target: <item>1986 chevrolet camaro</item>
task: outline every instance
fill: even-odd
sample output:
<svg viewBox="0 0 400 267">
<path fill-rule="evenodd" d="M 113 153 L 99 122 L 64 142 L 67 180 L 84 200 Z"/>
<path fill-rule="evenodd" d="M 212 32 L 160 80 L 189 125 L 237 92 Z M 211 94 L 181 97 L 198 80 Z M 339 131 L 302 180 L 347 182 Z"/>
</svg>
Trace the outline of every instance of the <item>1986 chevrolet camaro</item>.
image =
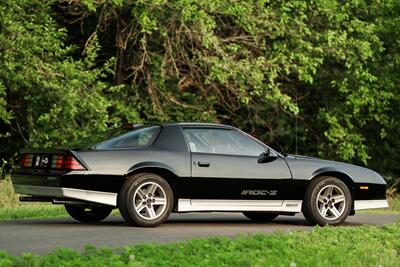
<svg viewBox="0 0 400 267">
<path fill-rule="evenodd" d="M 97 135 L 65 149 L 23 151 L 21 167 L 13 173 L 13 185 L 16 192 L 27 196 L 21 197 L 20 201 L 50 201 L 56 204 L 63 204 L 70 215 L 78 221 L 93 222 L 105 219 L 114 208 L 118 208 L 124 219 L 131 225 L 154 227 L 164 222 L 172 212 L 220 211 L 241 212 L 250 219 L 257 221 L 271 221 L 279 215 L 291 215 L 301 212 L 311 224 L 330 225 L 340 224 L 357 210 L 388 207 L 385 180 L 377 173 L 368 169 L 348 164 L 301 156 L 283 155 L 258 140 L 238 129 L 227 125 L 200 123 L 169 123 L 165 124 L 133 124 Z"/>
</svg>

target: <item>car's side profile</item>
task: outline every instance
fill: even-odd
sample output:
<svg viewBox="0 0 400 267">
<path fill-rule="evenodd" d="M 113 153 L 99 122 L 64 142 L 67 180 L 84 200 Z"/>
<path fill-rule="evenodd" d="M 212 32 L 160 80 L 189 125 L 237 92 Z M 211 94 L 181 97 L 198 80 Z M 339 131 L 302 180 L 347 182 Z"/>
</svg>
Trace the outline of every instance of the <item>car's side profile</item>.
<svg viewBox="0 0 400 267">
<path fill-rule="evenodd" d="M 29 196 L 21 197 L 21 201 L 50 201 L 56 204 L 64 204 L 68 213 L 74 218 L 83 222 L 99 221 L 107 217 L 114 208 L 118 208 L 124 219 L 131 225 L 154 227 L 164 222 L 172 212 L 221 211 L 243 212 L 248 218 L 259 221 L 271 221 L 279 215 L 290 215 L 301 212 L 311 224 L 329 225 L 341 224 L 349 215 L 353 215 L 356 210 L 388 207 L 386 196 L 386 183 L 380 175 L 368 169 L 348 164 L 308 157 L 284 155 L 272 149 L 258 140 L 236 128 L 226 125 L 202 123 L 169 123 L 167 124 L 147 124 L 133 125 L 108 132 L 66 149 L 42 150 L 24 150 L 21 167 L 15 171 L 12 178 L 15 192 Z"/>
</svg>

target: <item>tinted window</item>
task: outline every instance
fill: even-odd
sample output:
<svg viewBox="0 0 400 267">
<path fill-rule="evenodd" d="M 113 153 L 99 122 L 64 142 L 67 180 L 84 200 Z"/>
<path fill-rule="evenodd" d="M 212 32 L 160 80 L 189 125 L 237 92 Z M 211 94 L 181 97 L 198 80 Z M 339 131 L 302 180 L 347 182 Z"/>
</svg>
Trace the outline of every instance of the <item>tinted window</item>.
<svg viewBox="0 0 400 267">
<path fill-rule="evenodd" d="M 258 156 L 262 153 L 265 152 L 265 148 L 259 144 L 255 142 L 248 137 L 236 131 L 231 130 L 217 129 L 184 129 L 184 133 L 189 145 L 191 152 L 209 153 L 222 154 L 239 155 Z"/>
<path fill-rule="evenodd" d="M 143 147 L 149 145 L 154 141 L 158 134 L 160 130 L 160 126 L 150 126 L 152 127 L 141 128 L 124 133 L 120 135 L 104 141 L 94 146 L 95 149 L 103 149 L 120 148 L 139 147 Z"/>
</svg>

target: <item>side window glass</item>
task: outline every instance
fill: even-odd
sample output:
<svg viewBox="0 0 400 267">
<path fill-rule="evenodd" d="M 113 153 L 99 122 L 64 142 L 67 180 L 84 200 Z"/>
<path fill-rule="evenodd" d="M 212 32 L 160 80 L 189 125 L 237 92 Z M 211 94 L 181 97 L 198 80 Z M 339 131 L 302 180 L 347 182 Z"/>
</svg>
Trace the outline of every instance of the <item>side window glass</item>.
<svg viewBox="0 0 400 267">
<path fill-rule="evenodd" d="M 255 142 L 248 137 L 238 132 L 232 130 L 218 129 L 206 129 L 195 128 L 191 129 L 184 129 L 184 133 L 189 145 L 191 152 L 206 153 L 223 154 L 234 155 L 238 155 L 257 156 L 264 152 L 265 152 L 265 148 L 259 144 Z"/>
<path fill-rule="evenodd" d="M 189 145 L 191 151 L 193 152 L 214 153 L 215 153 L 215 148 L 205 140 L 209 139 L 204 136 L 208 133 L 203 130 L 204 129 L 184 129 L 184 134 L 186 138 Z"/>
</svg>

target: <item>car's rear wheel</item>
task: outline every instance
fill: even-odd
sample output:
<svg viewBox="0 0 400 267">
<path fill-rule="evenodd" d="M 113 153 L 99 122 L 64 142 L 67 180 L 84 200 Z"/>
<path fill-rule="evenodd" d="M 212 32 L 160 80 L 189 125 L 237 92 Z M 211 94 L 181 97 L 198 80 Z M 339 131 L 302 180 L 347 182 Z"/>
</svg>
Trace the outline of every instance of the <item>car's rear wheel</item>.
<svg viewBox="0 0 400 267">
<path fill-rule="evenodd" d="M 243 212 L 244 215 L 248 218 L 254 221 L 259 222 L 268 222 L 273 220 L 280 215 L 278 213 L 262 212 Z"/>
<path fill-rule="evenodd" d="M 73 218 L 81 222 L 97 222 L 102 220 L 109 216 L 113 209 L 112 207 L 100 206 L 87 206 L 69 205 L 65 205 L 65 208 L 68 214 Z"/>
<path fill-rule="evenodd" d="M 169 216 L 173 207 L 173 195 L 172 190 L 167 181 L 157 174 L 149 173 L 141 173 L 128 178 L 124 184 L 118 196 L 118 207 L 123 217 L 129 224 L 144 227 L 154 227 L 163 223 Z"/>
<path fill-rule="evenodd" d="M 312 224 L 327 225 L 336 225 L 345 221 L 351 210 L 352 200 L 350 191 L 346 184 L 337 178 L 324 176 L 325 177 L 318 177 L 311 182 L 307 190 L 303 204 L 303 213 L 306 219 Z"/>
</svg>

